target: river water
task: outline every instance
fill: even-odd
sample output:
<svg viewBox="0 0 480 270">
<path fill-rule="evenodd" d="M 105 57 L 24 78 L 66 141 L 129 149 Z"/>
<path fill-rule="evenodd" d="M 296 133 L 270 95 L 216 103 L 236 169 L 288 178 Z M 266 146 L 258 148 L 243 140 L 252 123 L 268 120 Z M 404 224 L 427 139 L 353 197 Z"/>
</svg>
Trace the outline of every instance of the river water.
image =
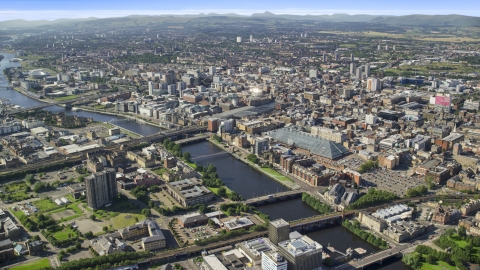
<svg viewBox="0 0 480 270">
<path fill-rule="evenodd" d="M 217 173 L 227 187 L 238 193 L 245 199 L 272 194 L 288 190 L 286 188 L 274 180 L 259 172 L 253 168 L 236 159 L 215 145 L 209 142 L 202 142 L 195 144 L 189 145 L 182 147 L 182 150 L 190 152 L 192 156 L 192 160 L 203 166 L 207 166 L 209 164 L 215 165 L 217 169 Z"/>
<path fill-rule="evenodd" d="M 91 118 L 99 122 L 107 122 L 111 121 L 115 124 L 126 129 L 130 130 L 145 136 L 161 131 L 162 129 L 158 127 L 145 124 L 141 124 L 124 117 L 114 116 L 86 111 L 76 112 L 69 110 L 65 110 L 65 108 L 58 106 L 51 106 L 44 109 L 54 113 L 63 112 L 67 115 L 76 115 Z M 0 54 L 5 55 L 4 59 L 0 63 L 0 97 L 7 98 L 10 102 L 18 105 L 22 107 L 30 107 L 44 104 L 42 102 L 22 94 L 14 90 L 7 90 L 8 82 L 3 73 L 3 69 L 10 67 L 18 67 L 22 64 L 18 62 L 10 62 L 10 59 L 14 59 L 14 55 L 2 52 Z"/>
<path fill-rule="evenodd" d="M 319 213 L 307 204 L 300 199 L 292 200 L 270 204 L 263 206 L 258 206 L 257 209 L 263 213 L 269 215 L 271 220 L 282 218 L 287 221 L 291 221 L 311 217 L 317 215 L 319 215 Z"/>
</svg>

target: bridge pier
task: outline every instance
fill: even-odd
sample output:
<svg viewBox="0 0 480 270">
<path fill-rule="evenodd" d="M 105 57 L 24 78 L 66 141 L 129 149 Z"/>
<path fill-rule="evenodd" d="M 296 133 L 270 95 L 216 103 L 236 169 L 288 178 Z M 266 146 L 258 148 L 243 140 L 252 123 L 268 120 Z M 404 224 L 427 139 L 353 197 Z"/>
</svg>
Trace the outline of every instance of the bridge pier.
<svg viewBox="0 0 480 270">
<path fill-rule="evenodd" d="M 72 109 L 72 102 L 66 102 L 65 105 L 65 109 L 70 110 Z"/>
</svg>

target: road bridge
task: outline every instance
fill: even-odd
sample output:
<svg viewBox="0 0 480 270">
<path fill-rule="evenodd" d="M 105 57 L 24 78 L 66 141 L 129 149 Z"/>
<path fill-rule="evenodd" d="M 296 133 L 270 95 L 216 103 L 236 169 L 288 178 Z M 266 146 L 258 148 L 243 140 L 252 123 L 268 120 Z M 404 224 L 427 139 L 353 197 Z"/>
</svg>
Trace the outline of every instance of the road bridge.
<svg viewBox="0 0 480 270">
<path fill-rule="evenodd" d="M 355 214 L 355 211 L 349 211 L 345 212 L 337 212 L 324 215 L 319 215 L 307 218 L 291 221 L 290 222 L 290 231 L 297 231 L 301 232 L 318 230 L 318 229 L 334 225 L 339 225 L 345 217 L 351 216 Z"/>
<path fill-rule="evenodd" d="M 206 141 L 205 140 L 210 137 L 209 136 L 208 134 L 202 134 L 204 135 L 195 136 L 179 140 L 175 141 L 176 144 L 185 145 L 186 145 L 202 141 Z"/>
<path fill-rule="evenodd" d="M 244 204 L 249 205 L 256 206 L 264 204 L 272 203 L 280 201 L 284 201 L 292 199 L 301 197 L 301 194 L 304 192 L 301 190 L 290 190 L 292 191 L 281 192 L 274 194 L 256 197 L 257 198 L 252 198 L 244 201 Z"/>
<path fill-rule="evenodd" d="M 404 245 L 400 246 L 397 246 L 393 248 L 381 251 L 365 257 L 361 259 L 352 261 L 341 265 L 334 268 L 336 270 L 349 270 L 362 269 L 370 265 L 378 263 L 378 264 L 382 264 L 383 260 L 393 257 L 402 256 L 402 251 L 408 248 L 408 245 Z"/>
</svg>

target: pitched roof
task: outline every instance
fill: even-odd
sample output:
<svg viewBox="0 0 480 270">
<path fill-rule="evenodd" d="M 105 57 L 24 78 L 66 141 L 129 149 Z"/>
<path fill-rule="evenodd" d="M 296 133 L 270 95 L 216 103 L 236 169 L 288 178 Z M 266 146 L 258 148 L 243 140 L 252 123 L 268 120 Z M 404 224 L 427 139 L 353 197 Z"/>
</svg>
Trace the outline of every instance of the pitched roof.
<svg viewBox="0 0 480 270">
<path fill-rule="evenodd" d="M 329 140 L 324 139 L 311 134 L 299 131 L 294 128 L 282 128 L 271 132 L 270 135 L 273 139 L 283 143 L 296 146 L 303 149 L 308 149 L 313 154 L 327 158 L 331 159 L 335 159 L 340 157 L 350 152 L 342 145 Z"/>
</svg>

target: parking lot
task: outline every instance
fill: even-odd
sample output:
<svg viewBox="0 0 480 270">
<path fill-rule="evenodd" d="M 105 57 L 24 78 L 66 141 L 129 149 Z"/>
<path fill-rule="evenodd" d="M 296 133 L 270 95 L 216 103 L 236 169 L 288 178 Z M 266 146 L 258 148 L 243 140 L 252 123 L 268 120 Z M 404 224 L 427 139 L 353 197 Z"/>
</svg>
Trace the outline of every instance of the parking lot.
<svg viewBox="0 0 480 270">
<path fill-rule="evenodd" d="M 208 238 L 214 236 L 216 236 L 219 232 L 215 230 L 215 229 L 208 225 L 200 226 L 192 228 L 181 228 L 180 225 L 176 224 L 174 228 L 180 237 L 182 241 L 188 240 L 190 244 L 193 244 L 196 239 L 203 239 Z"/>
<path fill-rule="evenodd" d="M 362 175 L 362 179 L 368 186 L 378 188 L 376 189 L 392 192 L 401 197 L 403 197 L 408 189 L 424 184 L 424 177 L 420 175 L 412 176 L 410 177 L 406 175 L 406 171 L 389 170 L 382 168 L 378 168 Z"/>
</svg>

